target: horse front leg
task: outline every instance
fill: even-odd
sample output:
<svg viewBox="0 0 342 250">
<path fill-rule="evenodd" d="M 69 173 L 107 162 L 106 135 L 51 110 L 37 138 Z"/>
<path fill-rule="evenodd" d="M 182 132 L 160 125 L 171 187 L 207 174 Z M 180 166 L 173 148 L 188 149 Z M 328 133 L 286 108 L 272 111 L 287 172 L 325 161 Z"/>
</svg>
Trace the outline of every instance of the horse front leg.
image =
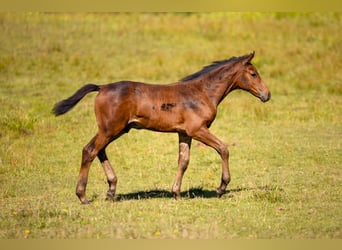
<svg viewBox="0 0 342 250">
<path fill-rule="evenodd" d="M 230 178 L 229 165 L 229 153 L 227 145 L 217 138 L 217 137 L 210 133 L 210 131 L 205 127 L 204 127 L 197 131 L 193 137 L 194 139 L 198 140 L 207 145 L 215 149 L 221 157 L 222 161 L 222 170 L 221 183 L 216 192 L 217 192 L 218 197 L 221 197 L 225 192 L 226 188 L 230 181 L 231 177 Z"/>
<path fill-rule="evenodd" d="M 172 192 L 173 196 L 177 199 L 181 198 L 181 190 L 180 192 L 183 176 L 189 163 L 190 157 L 190 151 L 192 138 L 184 134 L 179 133 L 179 150 L 178 165 L 178 169 L 177 171 L 175 180 L 172 188 Z"/>
</svg>

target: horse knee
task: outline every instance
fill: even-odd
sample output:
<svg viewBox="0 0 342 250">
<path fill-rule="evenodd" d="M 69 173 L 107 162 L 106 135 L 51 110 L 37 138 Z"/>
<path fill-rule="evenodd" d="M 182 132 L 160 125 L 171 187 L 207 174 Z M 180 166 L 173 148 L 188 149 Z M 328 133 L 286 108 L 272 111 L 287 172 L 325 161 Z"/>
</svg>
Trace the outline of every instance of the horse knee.
<svg viewBox="0 0 342 250">
<path fill-rule="evenodd" d="M 223 159 L 229 158 L 229 152 L 228 148 L 226 144 L 222 144 L 221 146 L 220 144 L 219 151 L 218 149 L 219 153 Z"/>
</svg>

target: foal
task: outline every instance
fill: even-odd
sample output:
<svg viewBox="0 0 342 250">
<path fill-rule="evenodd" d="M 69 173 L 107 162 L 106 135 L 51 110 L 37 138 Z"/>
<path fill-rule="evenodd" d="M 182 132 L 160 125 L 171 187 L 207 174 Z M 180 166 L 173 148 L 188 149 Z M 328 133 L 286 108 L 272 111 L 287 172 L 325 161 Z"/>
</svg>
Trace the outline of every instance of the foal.
<svg viewBox="0 0 342 250">
<path fill-rule="evenodd" d="M 159 85 L 128 81 L 124 81 L 103 85 L 88 84 L 77 90 L 75 94 L 55 105 L 53 111 L 56 116 L 64 114 L 77 104 L 85 95 L 91 92 L 98 91 L 95 102 L 95 112 L 98 125 L 98 132 L 83 149 L 81 166 L 76 189 L 76 193 L 82 204 L 90 203 L 86 197 L 86 188 L 90 166 L 96 155 L 102 164 L 109 186 L 107 200 L 114 200 L 117 181 L 117 177 L 107 157 L 105 149 L 107 145 L 131 129 L 145 129 L 162 132 L 173 132 L 178 133 L 179 141 L 179 149 L 178 168 L 172 188 L 174 198 L 180 198 L 181 194 L 180 190 L 183 176 L 187 168 L 190 157 L 190 150 L 192 139 L 197 140 L 215 149 L 222 159 L 222 170 L 221 183 L 217 190 L 218 197 L 222 196 L 230 180 L 230 175 L 228 162 L 229 154 L 227 146 L 208 130 L 215 118 L 218 105 L 231 91 L 238 89 L 246 90 L 264 102 L 269 101 L 271 93 L 262 80 L 256 69 L 251 62 L 254 56 L 254 52 L 240 57 L 233 57 L 227 60 L 217 61 L 197 72 L 184 78 L 178 82 L 169 84 Z"/>
</svg>

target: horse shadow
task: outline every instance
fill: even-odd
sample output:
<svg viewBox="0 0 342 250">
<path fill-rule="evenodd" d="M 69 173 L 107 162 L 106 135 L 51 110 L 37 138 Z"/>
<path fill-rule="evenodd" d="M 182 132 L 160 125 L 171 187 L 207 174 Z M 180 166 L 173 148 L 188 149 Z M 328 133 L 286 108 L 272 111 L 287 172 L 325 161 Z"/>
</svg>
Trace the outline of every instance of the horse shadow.
<svg viewBox="0 0 342 250">
<path fill-rule="evenodd" d="M 140 191 L 124 194 L 118 194 L 115 201 L 135 200 L 147 199 L 168 198 L 172 198 L 173 196 L 172 192 L 166 190 L 157 189 L 153 190 L 145 191 Z M 201 188 L 192 188 L 188 190 L 181 192 L 181 197 L 184 198 L 192 199 L 197 198 L 210 198 L 217 197 L 216 191 L 204 190 Z"/>
<path fill-rule="evenodd" d="M 141 191 L 134 192 L 123 194 L 118 194 L 115 199 L 115 201 L 140 200 L 149 199 L 168 198 L 172 198 L 173 196 L 172 192 L 166 190 L 158 189 L 153 189 L 155 190 Z M 205 199 L 212 198 L 218 198 L 217 194 L 215 190 L 210 190 L 204 189 L 201 187 L 196 188 L 190 188 L 189 190 L 181 192 L 181 196 L 186 199 L 205 198 Z M 262 190 L 272 190 L 275 188 L 268 186 L 262 186 L 258 187 L 252 187 L 254 188 L 246 187 L 241 187 L 227 190 L 224 194 L 229 194 L 238 193 L 243 191 Z"/>
</svg>

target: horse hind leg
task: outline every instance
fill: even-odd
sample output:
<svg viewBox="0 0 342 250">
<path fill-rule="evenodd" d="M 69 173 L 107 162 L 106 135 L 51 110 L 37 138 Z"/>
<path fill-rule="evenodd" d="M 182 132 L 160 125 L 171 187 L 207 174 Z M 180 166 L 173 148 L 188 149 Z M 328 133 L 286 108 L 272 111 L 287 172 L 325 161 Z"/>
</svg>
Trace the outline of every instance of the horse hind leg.
<svg viewBox="0 0 342 250">
<path fill-rule="evenodd" d="M 86 189 L 90 167 L 94 159 L 103 148 L 109 143 L 109 139 L 100 134 L 98 134 L 83 148 L 82 155 L 82 161 L 77 184 L 76 189 L 76 194 L 82 204 L 88 204 L 89 202 L 87 198 L 86 197 Z"/>
<path fill-rule="evenodd" d="M 98 157 L 103 167 L 105 174 L 107 178 L 107 183 L 108 181 L 109 188 L 107 192 L 106 200 L 113 201 L 114 201 L 115 192 L 116 192 L 117 177 L 109 161 L 104 148 L 98 153 Z"/>
</svg>

